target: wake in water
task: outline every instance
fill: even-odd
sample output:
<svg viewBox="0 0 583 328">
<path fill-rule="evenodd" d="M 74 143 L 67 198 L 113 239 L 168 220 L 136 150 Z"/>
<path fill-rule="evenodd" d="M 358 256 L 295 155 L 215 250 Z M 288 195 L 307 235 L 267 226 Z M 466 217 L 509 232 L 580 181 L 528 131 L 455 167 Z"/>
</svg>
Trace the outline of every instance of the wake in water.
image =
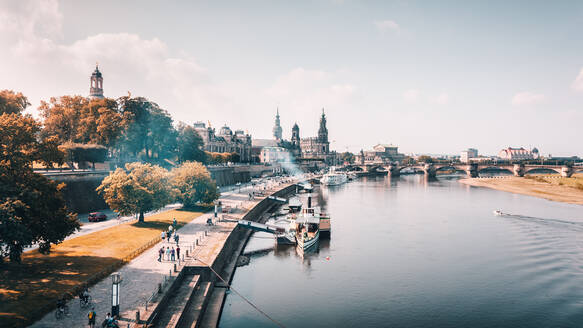
<svg viewBox="0 0 583 328">
<path fill-rule="evenodd" d="M 499 210 L 494 211 L 494 215 L 509 218 L 522 220 L 546 225 L 555 226 L 568 227 L 583 231 L 583 222 L 577 222 L 565 220 L 548 218 L 542 218 L 530 216 L 515 214 L 505 213 Z"/>
</svg>

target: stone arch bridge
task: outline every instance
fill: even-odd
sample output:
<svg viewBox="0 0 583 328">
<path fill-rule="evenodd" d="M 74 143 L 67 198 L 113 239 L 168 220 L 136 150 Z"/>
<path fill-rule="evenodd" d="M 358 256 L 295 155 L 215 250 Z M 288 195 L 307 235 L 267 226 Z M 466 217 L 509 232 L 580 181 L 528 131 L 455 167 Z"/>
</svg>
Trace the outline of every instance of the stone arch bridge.
<svg viewBox="0 0 583 328">
<path fill-rule="evenodd" d="M 536 170 L 552 170 L 564 177 L 570 177 L 576 172 L 583 171 L 583 167 L 576 167 L 564 165 L 542 165 L 520 164 L 494 164 L 490 163 L 486 164 L 472 163 L 467 164 L 459 163 L 426 163 L 401 165 L 394 163 L 374 163 L 366 164 L 355 164 L 353 167 L 357 167 L 366 172 L 372 172 L 384 170 L 391 176 L 399 176 L 403 169 L 412 169 L 423 172 L 427 177 L 435 177 L 438 171 L 452 170 L 459 171 L 464 171 L 470 177 L 478 177 L 480 172 L 493 171 L 508 171 L 516 176 L 523 177 L 524 175 Z"/>
</svg>

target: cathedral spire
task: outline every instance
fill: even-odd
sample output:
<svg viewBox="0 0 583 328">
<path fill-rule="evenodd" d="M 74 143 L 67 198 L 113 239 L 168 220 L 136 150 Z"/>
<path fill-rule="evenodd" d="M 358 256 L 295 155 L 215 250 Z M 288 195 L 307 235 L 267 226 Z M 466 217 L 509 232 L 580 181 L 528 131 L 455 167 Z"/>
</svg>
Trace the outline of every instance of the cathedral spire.
<svg viewBox="0 0 583 328">
<path fill-rule="evenodd" d="M 277 106 L 276 113 L 275 124 L 273 130 L 273 135 L 276 140 L 278 140 L 278 141 L 282 139 L 282 129 L 280 125 L 280 117 L 278 108 Z"/>
</svg>

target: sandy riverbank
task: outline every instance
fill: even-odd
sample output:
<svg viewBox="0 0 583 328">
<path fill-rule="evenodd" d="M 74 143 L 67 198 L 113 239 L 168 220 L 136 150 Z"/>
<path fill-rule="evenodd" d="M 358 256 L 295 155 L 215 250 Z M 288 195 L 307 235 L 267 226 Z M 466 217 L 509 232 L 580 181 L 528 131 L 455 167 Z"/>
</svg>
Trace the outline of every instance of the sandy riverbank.
<svg viewBox="0 0 583 328">
<path fill-rule="evenodd" d="M 517 177 L 505 177 L 503 178 L 470 178 L 460 180 L 460 183 L 472 186 L 485 187 L 503 191 L 538 197 L 554 201 L 583 205 L 583 191 L 572 187 L 561 185 L 557 185 L 545 182 L 537 181 L 533 179 L 529 179 Z"/>
</svg>

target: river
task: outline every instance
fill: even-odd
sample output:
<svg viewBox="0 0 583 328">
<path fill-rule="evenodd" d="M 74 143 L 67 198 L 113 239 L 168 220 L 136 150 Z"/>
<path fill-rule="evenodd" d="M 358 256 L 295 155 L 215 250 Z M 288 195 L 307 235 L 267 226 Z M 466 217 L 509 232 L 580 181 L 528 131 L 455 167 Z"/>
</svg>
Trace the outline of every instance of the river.
<svg viewBox="0 0 583 328">
<path fill-rule="evenodd" d="M 332 219 L 332 233 L 329 241 L 321 241 L 319 252 L 303 259 L 296 255 L 294 247 L 280 248 L 265 254 L 252 255 L 249 265 L 237 268 L 232 286 L 262 310 L 287 327 L 574 327 L 583 324 L 583 207 L 483 188 L 472 187 L 460 184 L 457 177 L 441 177 L 436 181 L 426 182 L 422 176 L 414 175 L 391 179 L 387 177 L 363 178 L 338 187 L 320 189 L 318 198 Z M 220 327 L 274 327 L 273 323 L 231 291 L 225 301 Z M 268 234 L 256 233 L 246 247 L 247 251 L 274 245 Z M 514 217 L 499 217 L 492 214 L 495 208 L 518 216 Z"/>
</svg>

